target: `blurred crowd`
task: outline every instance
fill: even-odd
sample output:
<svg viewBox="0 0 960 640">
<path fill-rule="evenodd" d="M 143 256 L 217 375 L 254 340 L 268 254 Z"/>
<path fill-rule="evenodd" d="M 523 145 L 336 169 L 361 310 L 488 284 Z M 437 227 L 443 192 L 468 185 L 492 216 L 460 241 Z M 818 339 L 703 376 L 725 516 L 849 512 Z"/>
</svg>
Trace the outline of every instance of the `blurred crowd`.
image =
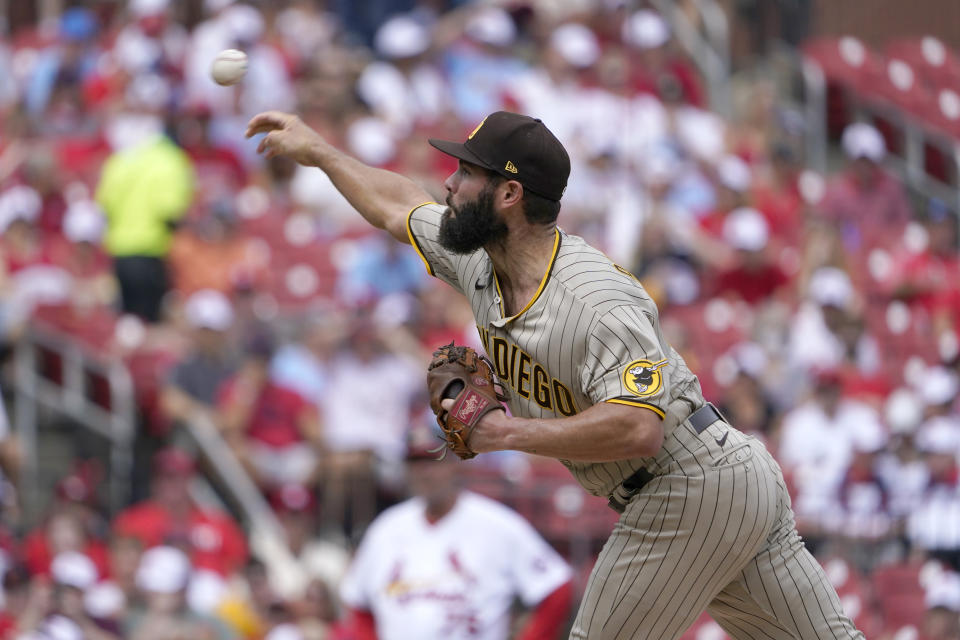
<svg viewBox="0 0 960 640">
<path fill-rule="evenodd" d="M 190 638 L 338 638 L 337 584 L 353 546 L 375 514 L 402 498 L 407 434 L 431 420 L 423 393 L 423 365 L 433 348 L 450 340 L 479 346 L 471 311 L 452 290 L 430 279 L 413 251 L 369 230 L 318 170 L 259 156 L 243 134 L 248 117 L 266 108 L 292 111 L 363 162 L 408 174 L 442 199 L 442 181 L 455 167 L 425 144 L 427 136 L 461 140 L 488 113 L 503 108 L 540 117 L 568 148 L 573 166 L 559 221 L 567 233 L 582 235 L 639 278 L 660 306 L 664 331 L 732 424 L 763 439 L 778 457 L 791 488 L 800 530 L 820 559 L 841 557 L 863 606 L 851 614 L 870 637 L 890 637 L 901 625 L 869 578 L 893 567 L 911 577 L 910 611 L 927 612 L 920 638 L 960 639 L 960 264 L 957 217 L 944 203 L 907 192 L 885 163 L 886 140 L 870 123 L 850 122 L 837 144 L 840 167 L 826 177 L 803 169 L 801 118 L 779 101 L 772 81 L 738 85 L 732 119 L 712 113 L 695 66 L 681 54 L 667 22 L 654 11 L 616 0 L 510 2 L 500 6 L 421 1 L 370 25 L 342 7 L 309 0 L 255 3 L 203 0 L 201 21 L 189 25 L 171 0 L 79 3 L 50 20 L 0 39 L 0 336 L 8 351 L 34 322 L 59 329 L 108 357 L 135 363 L 142 438 L 148 441 L 141 501 L 110 520 L 97 497 L 98 465 L 83 461 L 58 484 L 43 520 L 30 532 L 14 521 L 3 544 L 4 598 L 0 637 L 166 638 L 173 618 Z M 250 558 L 244 533 L 230 516 L 196 506 L 187 489 L 197 461 L 166 443 L 199 415 L 209 418 L 280 516 L 290 544 L 312 576 L 294 595 L 278 593 L 268 567 Z M 515 484 L 541 473 L 556 479 L 551 463 L 508 453 L 478 458 L 475 467 Z M 208 77 L 212 57 L 227 47 L 245 50 L 250 59 L 246 80 L 234 87 L 219 87 Z M 2 450 L 0 464 L 15 481 L 17 454 Z"/>
</svg>

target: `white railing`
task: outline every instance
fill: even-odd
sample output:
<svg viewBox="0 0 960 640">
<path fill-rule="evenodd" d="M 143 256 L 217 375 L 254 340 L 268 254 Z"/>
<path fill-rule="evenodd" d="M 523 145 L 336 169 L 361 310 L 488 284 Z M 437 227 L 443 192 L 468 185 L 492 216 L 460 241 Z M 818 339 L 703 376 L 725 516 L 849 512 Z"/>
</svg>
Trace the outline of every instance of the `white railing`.
<svg viewBox="0 0 960 640">
<path fill-rule="evenodd" d="M 15 353 L 15 427 L 23 445 L 24 456 L 20 486 L 22 501 L 28 516 L 37 516 L 36 510 L 40 507 L 39 449 L 40 409 L 69 417 L 91 432 L 104 438 L 110 443 L 109 482 L 110 509 L 113 514 L 128 504 L 133 464 L 133 447 L 137 422 L 134 385 L 130 373 L 121 360 L 104 357 L 54 329 L 31 326 L 17 343 Z M 249 532 L 252 551 L 270 567 L 278 589 L 295 591 L 306 586 L 306 575 L 292 556 L 280 524 L 261 493 L 224 441 L 216 427 L 207 416 L 201 414 L 191 417 L 182 433 L 197 449 L 239 513 Z M 92 376 L 107 381 L 107 408 L 98 404 L 91 395 L 88 382 Z M 59 362 L 60 375 L 54 380 L 46 376 L 41 363 L 41 357 L 53 358 Z"/>
<path fill-rule="evenodd" d="M 31 326 L 15 347 L 15 427 L 23 445 L 24 457 L 20 482 L 23 505 L 28 512 L 39 505 L 38 414 L 40 408 L 67 416 L 110 443 L 109 477 L 110 488 L 109 495 L 111 509 L 118 509 L 126 503 L 129 497 L 136 419 L 133 384 L 129 372 L 121 363 L 108 361 L 98 357 L 74 341 L 53 331 Z M 89 392 L 88 383 L 91 377 L 99 377 L 107 381 L 109 409 L 94 401 Z M 46 377 L 39 366 L 42 352 L 59 361 L 60 379 L 56 381 Z"/>
<path fill-rule="evenodd" d="M 879 98 L 859 94 L 852 89 L 844 89 L 851 108 L 851 120 L 870 120 L 880 118 L 896 127 L 902 134 L 903 146 L 902 153 L 897 154 L 892 150 L 888 153 L 887 164 L 896 171 L 907 186 L 925 196 L 938 198 L 956 214 L 960 214 L 960 188 L 946 183 L 927 172 L 925 164 L 925 146 L 937 148 L 960 171 L 960 140 L 940 131 L 895 104 L 886 102 Z M 794 66 L 801 75 L 804 87 L 804 101 L 801 107 L 805 121 L 806 166 L 825 174 L 828 170 L 828 136 L 826 122 L 827 79 L 817 63 L 794 51 L 792 55 Z"/>
</svg>

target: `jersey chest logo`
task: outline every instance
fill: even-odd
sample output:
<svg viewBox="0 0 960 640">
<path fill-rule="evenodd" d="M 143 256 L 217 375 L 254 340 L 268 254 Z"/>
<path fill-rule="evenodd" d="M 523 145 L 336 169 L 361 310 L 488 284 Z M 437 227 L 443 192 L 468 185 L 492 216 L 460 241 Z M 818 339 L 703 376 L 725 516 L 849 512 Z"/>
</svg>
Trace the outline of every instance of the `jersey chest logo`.
<svg viewBox="0 0 960 640">
<path fill-rule="evenodd" d="M 624 386 L 633 394 L 641 397 L 653 395 L 662 388 L 662 376 L 660 369 L 667 364 L 668 360 L 664 359 L 656 362 L 644 359 L 640 359 L 632 362 L 625 367 L 623 374 Z"/>
</svg>

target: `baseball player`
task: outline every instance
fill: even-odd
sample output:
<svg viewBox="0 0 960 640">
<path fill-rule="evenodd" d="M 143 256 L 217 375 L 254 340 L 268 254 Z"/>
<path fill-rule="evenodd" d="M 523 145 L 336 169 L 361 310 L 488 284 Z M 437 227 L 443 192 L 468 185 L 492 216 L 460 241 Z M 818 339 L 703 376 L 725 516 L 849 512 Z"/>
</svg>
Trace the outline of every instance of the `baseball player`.
<svg viewBox="0 0 960 640">
<path fill-rule="evenodd" d="M 408 455 L 408 486 L 414 497 L 385 511 L 371 524 L 341 585 L 341 599 L 351 610 L 354 630 L 374 629 L 375 635 L 360 633 L 360 640 L 456 640 L 555 639 L 568 620 L 571 595 L 571 571 L 564 561 L 521 516 L 498 502 L 460 488 L 460 461 L 452 455 L 439 462 L 425 447 L 413 446 Z M 516 636 L 508 636 L 512 603 L 517 596 L 532 612 Z"/>
<path fill-rule="evenodd" d="M 271 111 L 252 118 L 246 135 L 266 134 L 258 147 L 269 156 L 284 154 L 305 165 L 319 167 L 367 221 L 415 247 L 430 272 L 468 297 L 482 341 L 501 381 L 509 388 L 511 417 L 500 411 L 487 412 L 469 434 L 468 446 L 476 453 L 510 449 L 558 458 L 590 493 L 606 497 L 621 516 L 594 567 L 570 635 L 571 639 L 677 639 L 705 608 L 732 637 L 785 639 L 864 638 L 844 613 L 834 590 L 796 532 L 789 497 L 778 465 L 759 442 L 733 428 L 702 396 L 698 380 L 662 335 L 656 307 L 639 281 L 580 238 L 566 234 L 555 225 L 571 165 L 565 149 L 540 120 L 507 112 L 491 113 L 462 143 L 430 139 L 431 145 L 459 160 L 459 169 L 446 180 L 446 207 L 433 202 L 422 188 L 401 175 L 367 166 L 339 151 L 294 116 Z"/>
</svg>

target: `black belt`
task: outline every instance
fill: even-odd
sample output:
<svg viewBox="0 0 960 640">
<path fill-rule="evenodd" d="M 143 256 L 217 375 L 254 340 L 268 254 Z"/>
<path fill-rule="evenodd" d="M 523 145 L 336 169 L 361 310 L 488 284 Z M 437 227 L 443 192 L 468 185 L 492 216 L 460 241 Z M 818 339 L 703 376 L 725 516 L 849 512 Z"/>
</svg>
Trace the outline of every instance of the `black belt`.
<svg viewBox="0 0 960 640">
<path fill-rule="evenodd" d="M 608 506 L 619 513 L 623 513 L 628 502 L 648 483 L 656 477 L 645 468 L 641 467 L 621 483 L 608 498 Z M 718 420 L 725 420 L 718 410 L 711 403 L 707 403 L 689 415 L 686 420 L 698 434 L 702 433 L 705 429 Z"/>
</svg>

